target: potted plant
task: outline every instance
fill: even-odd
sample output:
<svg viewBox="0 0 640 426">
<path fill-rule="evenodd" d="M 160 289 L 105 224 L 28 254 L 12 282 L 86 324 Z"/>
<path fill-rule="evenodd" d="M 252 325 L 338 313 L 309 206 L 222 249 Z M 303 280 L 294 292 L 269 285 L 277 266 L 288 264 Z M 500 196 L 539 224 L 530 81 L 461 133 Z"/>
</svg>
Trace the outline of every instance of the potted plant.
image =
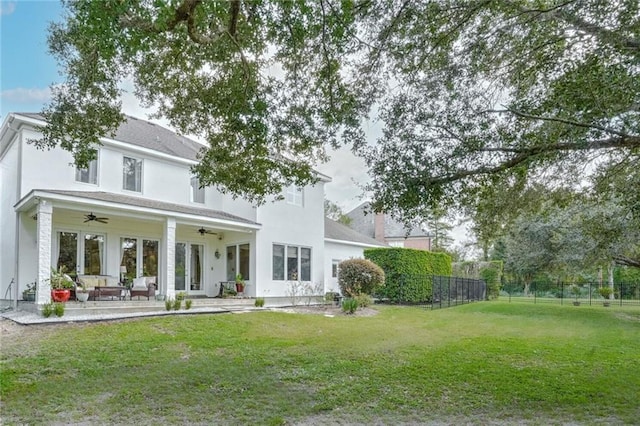
<svg viewBox="0 0 640 426">
<path fill-rule="evenodd" d="M 570 290 L 573 295 L 574 295 L 575 299 L 573 303 L 574 306 L 580 306 L 580 301 L 579 303 L 578 299 L 581 293 L 581 290 L 579 286 L 574 284 L 575 285 L 572 285 Z"/>
<path fill-rule="evenodd" d="M 88 301 L 89 295 L 89 290 L 88 290 L 83 282 L 80 282 L 76 288 L 76 299 L 81 302 L 83 303 Z"/>
<path fill-rule="evenodd" d="M 611 287 L 607 286 L 602 286 L 604 287 L 599 288 L 599 292 L 602 297 L 604 298 L 603 305 L 604 306 L 610 306 L 610 302 L 609 299 L 612 293 L 613 293 L 613 289 Z"/>
<path fill-rule="evenodd" d="M 236 289 L 237 293 L 243 293 L 244 291 L 245 284 L 243 278 L 241 273 L 237 274 L 235 279 Z"/>
<path fill-rule="evenodd" d="M 35 301 L 36 291 L 36 282 L 31 283 L 27 284 L 27 289 L 23 291 L 23 300 L 28 301 Z"/>
<path fill-rule="evenodd" d="M 50 277 L 51 291 L 51 295 L 52 299 L 56 302 L 65 302 L 69 300 L 70 296 L 70 290 L 74 285 L 73 280 L 65 273 L 64 266 L 60 266 L 57 270 L 52 268 Z"/>
</svg>

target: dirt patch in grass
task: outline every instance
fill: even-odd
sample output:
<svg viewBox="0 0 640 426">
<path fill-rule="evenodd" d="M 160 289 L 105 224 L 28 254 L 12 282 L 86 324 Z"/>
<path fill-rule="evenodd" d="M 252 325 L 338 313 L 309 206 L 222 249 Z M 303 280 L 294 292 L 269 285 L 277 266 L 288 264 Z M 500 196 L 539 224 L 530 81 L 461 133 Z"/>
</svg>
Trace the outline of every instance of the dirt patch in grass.
<svg viewBox="0 0 640 426">
<path fill-rule="evenodd" d="M 279 311 L 291 313 L 312 314 L 330 316 L 347 316 L 368 317 L 378 315 L 378 310 L 368 307 L 364 308 L 360 308 L 353 314 L 347 314 L 343 312 L 340 306 L 330 305 L 309 306 L 303 305 L 305 306 L 298 306 L 279 309 L 277 310 Z"/>
</svg>

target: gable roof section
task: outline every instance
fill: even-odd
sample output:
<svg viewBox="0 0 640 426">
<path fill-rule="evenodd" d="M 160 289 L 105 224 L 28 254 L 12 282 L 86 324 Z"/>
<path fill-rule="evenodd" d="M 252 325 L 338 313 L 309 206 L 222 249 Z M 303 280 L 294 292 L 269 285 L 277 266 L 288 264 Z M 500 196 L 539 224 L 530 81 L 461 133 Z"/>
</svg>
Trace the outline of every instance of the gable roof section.
<svg viewBox="0 0 640 426">
<path fill-rule="evenodd" d="M 112 139 L 136 146 L 160 152 L 166 154 L 194 161 L 196 161 L 198 152 L 205 146 L 193 140 L 178 134 L 166 128 L 148 121 L 125 115 L 125 120 L 116 131 L 115 135 Z M 44 117 L 40 114 L 36 113 L 17 113 L 15 114 L 38 120 L 45 122 Z"/>
<path fill-rule="evenodd" d="M 203 208 L 187 206 L 154 200 L 118 194 L 98 191 L 93 192 L 85 191 L 53 190 L 49 189 L 34 189 L 14 206 L 18 208 L 35 195 L 40 194 L 51 194 L 64 196 L 105 202 L 145 208 L 173 213 L 181 213 L 187 215 L 198 216 L 252 226 L 253 227 L 260 227 L 259 223 L 237 216 L 221 211 Z"/>
<path fill-rule="evenodd" d="M 325 240 L 331 240 L 349 243 L 355 243 L 358 245 L 381 247 L 385 247 L 387 245 L 360 233 L 352 229 L 347 226 L 325 217 Z"/>
</svg>

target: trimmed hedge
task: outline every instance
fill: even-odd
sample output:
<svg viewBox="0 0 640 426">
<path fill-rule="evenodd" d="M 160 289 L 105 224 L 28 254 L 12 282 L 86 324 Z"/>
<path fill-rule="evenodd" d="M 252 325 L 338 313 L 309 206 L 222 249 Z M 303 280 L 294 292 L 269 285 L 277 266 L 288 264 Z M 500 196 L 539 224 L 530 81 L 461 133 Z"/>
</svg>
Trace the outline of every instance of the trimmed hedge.
<svg viewBox="0 0 640 426">
<path fill-rule="evenodd" d="M 427 302 L 431 300 L 432 292 L 432 275 L 451 275 L 452 271 L 451 264 L 451 258 L 445 253 L 436 253 L 422 250 L 402 248 L 373 248 L 364 250 L 364 256 L 381 267 L 385 273 L 385 286 L 376 293 L 378 297 L 395 302 L 408 302 L 412 303 Z"/>
</svg>

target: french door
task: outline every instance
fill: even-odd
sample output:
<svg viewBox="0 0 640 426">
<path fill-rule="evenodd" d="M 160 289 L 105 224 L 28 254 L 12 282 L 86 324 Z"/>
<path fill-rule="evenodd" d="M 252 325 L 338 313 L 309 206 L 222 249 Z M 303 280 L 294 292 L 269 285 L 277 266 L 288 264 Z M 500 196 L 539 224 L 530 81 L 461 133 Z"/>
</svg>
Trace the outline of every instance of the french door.
<svg viewBox="0 0 640 426">
<path fill-rule="evenodd" d="M 200 244 L 194 244 L 186 242 L 176 242 L 175 253 L 175 292 L 185 292 L 189 294 L 204 294 L 203 281 L 204 263 L 203 265 L 204 253 L 204 246 Z"/>
</svg>

